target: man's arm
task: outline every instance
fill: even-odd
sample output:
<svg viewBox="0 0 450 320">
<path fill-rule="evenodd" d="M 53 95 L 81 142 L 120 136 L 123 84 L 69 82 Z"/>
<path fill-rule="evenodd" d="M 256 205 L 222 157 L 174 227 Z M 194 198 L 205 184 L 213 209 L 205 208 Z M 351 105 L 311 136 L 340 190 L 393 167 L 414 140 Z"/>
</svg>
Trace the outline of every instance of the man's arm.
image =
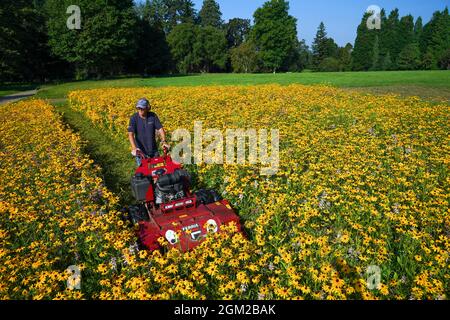
<svg viewBox="0 0 450 320">
<path fill-rule="evenodd" d="M 142 151 L 138 148 L 137 148 L 135 140 L 135 134 L 132 132 L 128 132 L 129 141 L 130 141 L 132 148 L 132 152 L 130 153 L 134 156 L 138 156 L 142 154 Z"/>
<path fill-rule="evenodd" d="M 132 147 L 132 155 L 135 156 L 136 156 L 138 148 L 137 147 L 135 138 L 136 132 L 136 124 L 135 119 L 133 116 L 130 120 L 128 130 L 128 136 L 130 143 Z"/>
<path fill-rule="evenodd" d="M 136 150 L 137 148 L 135 140 L 135 136 L 133 132 L 128 132 L 128 136 L 131 146 L 132 146 L 132 150 Z"/>
<path fill-rule="evenodd" d="M 157 134 L 159 135 L 161 142 L 162 146 L 168 148 L 170 148 L 169 144 L 166 141 L 166 134 L 164 128 L 160 128 L 162 129 L 157 130 Z"/>
</svg>

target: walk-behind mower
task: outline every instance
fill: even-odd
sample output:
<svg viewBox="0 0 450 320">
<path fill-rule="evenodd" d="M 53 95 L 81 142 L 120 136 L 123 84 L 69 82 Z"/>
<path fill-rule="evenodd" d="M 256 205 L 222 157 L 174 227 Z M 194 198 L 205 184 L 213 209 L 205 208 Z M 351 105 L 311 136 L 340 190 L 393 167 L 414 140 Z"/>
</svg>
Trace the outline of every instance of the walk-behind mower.
<svg viewBox="0 0 450 320">
<path fill-rule="evenodd" d="M 228 201 L 223 199 L 216 191 L 203 189 L 194 193 L 190 191 L 191 179 L 190 174 L 184 169 L 181 164 L 174 161 L 168 153 L 168 149 L 164 149 L 164 157 L 150 158 L 141 157 L 142 163 L 137 169 L 131 181 L 131 187 L 133 195 L 137 201 L 136 205 L 128 208 L 128 217 L 133 224 L 138 224 L 137 234 L 140 246 L 151 251 L 161 249 L 161 245 L 158 239 L 162 237 L 166 239 L 170 246 L 178 248 L 182 251 L 188 251 L 195 247 L 210 233 L 221 232 L 221 226 L 234 222 L 237 226 L 238 231 L 241 231 L 239 218 L 231 207 Z"/>
</svg>

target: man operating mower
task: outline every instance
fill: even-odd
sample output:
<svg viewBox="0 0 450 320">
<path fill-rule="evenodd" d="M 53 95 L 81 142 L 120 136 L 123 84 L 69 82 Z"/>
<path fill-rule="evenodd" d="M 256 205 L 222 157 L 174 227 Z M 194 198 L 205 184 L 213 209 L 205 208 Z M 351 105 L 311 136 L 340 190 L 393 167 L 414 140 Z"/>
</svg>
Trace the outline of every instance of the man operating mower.
<svg viewBox="0 0 450 320">
<path fill-rule="evenodd" d="M 156 139 L 156 133 L 160 138 L 162 147 L 169 149 L 170 145 L 166 141 L 165 131 L 157 115 L 153 112 L 151 112 L 151 107 L 150 103 L 147 99 L 143 98 L 137 102 L 136 107 L 137 111 L 130 119 L 128 130 L 128 135 L 132 148 L 131 154 L 136 158 L 136 163 L 139 168 L 141 164 L 142 157 L 147 157 L 154 158 L 160 156 L 158 150 Z"/>
</svg>

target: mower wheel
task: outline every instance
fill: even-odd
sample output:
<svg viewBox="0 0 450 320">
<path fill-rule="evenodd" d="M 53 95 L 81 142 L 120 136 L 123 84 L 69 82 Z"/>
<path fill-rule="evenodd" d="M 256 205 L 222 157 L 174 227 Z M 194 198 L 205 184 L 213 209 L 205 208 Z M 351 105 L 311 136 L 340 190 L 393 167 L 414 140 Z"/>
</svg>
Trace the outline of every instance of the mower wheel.
<svg viewBox="0 0 450 320">
<path fill-rule="evenodd" d="M 149 221 L 149 218 L 146 207 L 142 204 L 138 205 L 132 206 L 128 208 L 128 217 L 129 221 L 133 224 L 136 224 L 143 221 Z"/>
<path fill-rule="evenodd" d="M 198 201 L 205 205 L 209 204 L 222 200 L 222 198 L 217 191 L 213 190 L 210 189 L 210 190 L 201 189 L 195 193 L 196 196 Z"/>
</svg>

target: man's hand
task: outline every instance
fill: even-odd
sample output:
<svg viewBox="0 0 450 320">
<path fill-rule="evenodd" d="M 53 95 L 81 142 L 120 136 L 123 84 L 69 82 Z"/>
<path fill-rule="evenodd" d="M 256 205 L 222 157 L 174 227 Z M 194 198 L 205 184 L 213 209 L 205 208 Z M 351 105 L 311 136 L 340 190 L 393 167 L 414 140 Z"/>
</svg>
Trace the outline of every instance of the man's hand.
<svg viewBox="0 0 450 320">
<path fill-rule="evenodd" d="M 165 141 L 161 141 L 161 147 L 164 149 L 165 148 L 169 150 L 170 150 L 170 145 Z"/>
<path fill-rule="evenodd" d="M 170 149 L 170 145 L 166 142 L 166 136 L 164 128 L 159 129 L 161 130 L 157 130 L 157 132 L 160 137 L 160 144 L 163 149 L 166 148 L 169 150 Z"/>
<path fill-rule="evenodd" d="M 142 151 L 138 148 L 136 148 L 132 150 L 131 154 L 135 157 L 140 155 L 141 153 L 142 155 Z"/>
</svg>

